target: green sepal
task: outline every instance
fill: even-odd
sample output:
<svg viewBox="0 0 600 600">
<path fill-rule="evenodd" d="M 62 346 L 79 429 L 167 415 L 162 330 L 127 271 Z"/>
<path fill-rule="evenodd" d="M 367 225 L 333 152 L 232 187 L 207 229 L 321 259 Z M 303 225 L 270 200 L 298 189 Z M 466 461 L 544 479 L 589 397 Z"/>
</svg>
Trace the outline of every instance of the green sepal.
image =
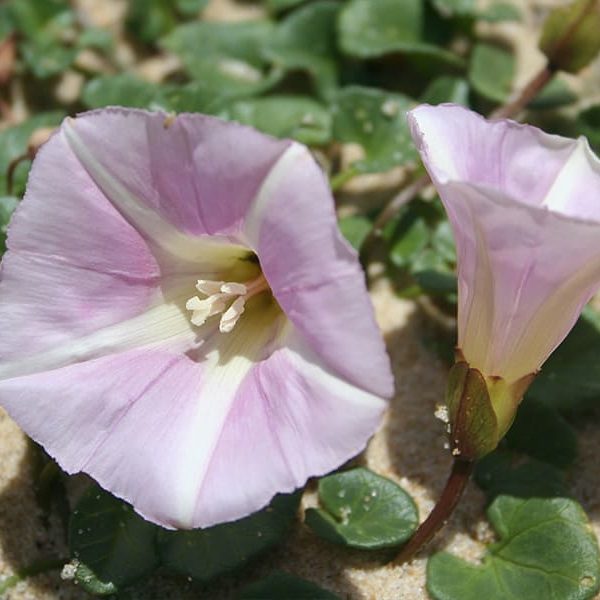
<svg viewBox="0 0 600 600">
<path fill-rule="evenodd" d="M 576 0 L 568 5 L 558 7 L 551 12 L 545 22 L 540 41 L 539 46 L 553 68 L 572 73 L 576 73 L 590 63 L 600 51 L 600 36 L 598 32 L 600 28 L 600 0 Z"/>
<path fill-rule="evenodd" d="M 500 439 L 498 423 L 490 397 L 485 378 L 477 369 L 470 368 L 467 362 L 456 362 L 449 375 L 446 399 L 449 415 L 452 454 L 467 460 L 477 460 L 495 449 Z"/>
</svg>

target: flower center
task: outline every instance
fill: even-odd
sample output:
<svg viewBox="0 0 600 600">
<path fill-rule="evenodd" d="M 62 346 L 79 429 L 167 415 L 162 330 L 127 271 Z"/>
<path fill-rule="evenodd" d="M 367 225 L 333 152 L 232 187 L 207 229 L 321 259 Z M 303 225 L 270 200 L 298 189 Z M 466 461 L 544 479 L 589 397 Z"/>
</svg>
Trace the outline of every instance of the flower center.
<svg viewBox="0 0 600 600">
<path fill-rule="evenodd" d="M 219 328 L 222 333 L 230 333 L 245 310 L 245 303 L 254 296 L 269 289 L 269 285 L 262 272 L 257 278 L 245 283 L 204 280 L 198 280 L 196 288 L 204 297 L 195 296 L 186 301 L 186 308 L 192 312 L 191 321 L 195 326 L 202 326 L 210 316 L 221 314 Z"/>
</svg>

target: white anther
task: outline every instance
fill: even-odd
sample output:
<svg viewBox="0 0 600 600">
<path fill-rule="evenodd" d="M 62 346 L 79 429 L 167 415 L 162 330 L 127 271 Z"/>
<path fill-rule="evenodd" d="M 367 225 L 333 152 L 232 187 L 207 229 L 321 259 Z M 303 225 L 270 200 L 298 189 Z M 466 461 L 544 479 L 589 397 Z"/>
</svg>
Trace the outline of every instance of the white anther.
<svg viewBox="0 0 600 600">
<path fill-rule="evenodd" d="M 192 312 L 191 321 L 194 325 L 199 326 L 203 325 L 209 317 L 222 313 L 219 325 L 220 332 L 227 333 L 232 331 L 245 309 L 245 304 L 248 299 L 261 292 L 269 289 L 267 281 L 261 273 L 256 279 L 246 283 L 203 280 L 198 280 L 196 289 L 207 298 L 202 299 L 197 296 L 190 298 L 186 303 L 186 308 Z"/>
<path fill-rule="evenodd" d="M 219 328 L 222 333 L 228 333 L 232 331 L 240 317 L 245 310 L 245 306 L 246 298 L 243 296 L 239 296 L 222 316 L 220 321 Z"/>
<path fill-rule="evenodd" d="M 246 295 L 248 291 L 246 285 L 240 283 L 234 282 L 228 282 L 221 285 L 220 290 L 222 293 L 234 295 L 240 295 L 238 296 Z"/>
<path fill-rule="evenodd" d="M 226 283 L 222 281 L 198 280 L 196 287 L 198 291 L 207 296 L 211 296 L 220 292 L 222 286 Z"/>
</svg>

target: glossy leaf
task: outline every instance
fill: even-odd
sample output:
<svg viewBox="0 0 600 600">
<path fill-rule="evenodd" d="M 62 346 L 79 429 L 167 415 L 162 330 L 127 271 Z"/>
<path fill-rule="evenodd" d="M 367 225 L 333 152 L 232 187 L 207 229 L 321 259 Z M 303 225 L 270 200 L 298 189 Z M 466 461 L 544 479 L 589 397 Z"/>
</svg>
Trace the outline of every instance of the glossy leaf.
<svg viewBox="0 0 600 600">
<path fill-rule="evenodd" d="M 238 521 L 218 525 L 207 529 L 187 531 L 173 531 L 161 530 L 158 537 L 159 551 L 164 565 L 173 571 L 183 574 L 199 581 L 206 582 L 218 576 L 244 566 L 261 554 L 283 540 L 296 516 L 300 498 L 300 493 L 276 496 L 269 507 Z"/>
<path fill-rule="evenodd" d="M 418 515 L 416 506 L 411 497 L 397 484 L 364 468 L 358 468 L 331 475 L 320 479 L 318 489 L 322 509 L 307 509 L 305 518 L 306 523 L 317 535 L 334 543 L 362 549 L 379 549 L 400 545 L 410 537 L 418 525 Z"/>
<path fill-rule="evenodd" d="M 281 12 L 295 7 L 306 2 L 308 0 L 265 0 L 267 6 L 269 10 L 275 13 Z"/>
<path fill-rule="evenodd" d="M 58 125 L 65 113 L 58 111 L 39 113 L 19 125 L 0 131 L 0 195 L 7 192 L 7 171 L 11 162 L 26 152 L 30 136 L 38 129 Z M 17 196 L 21 196 L 24 190 L 25 182 L 31 161 L 24 160 L 15 168 L 13 181 L 14 185 L 13 193 Z"/>
<path fill-rule="evenodd" d="M 82 92 L 82 101 L 88 108 L 96 108 L 114 105 L 148 108 L 157 100 L 160 94 L 160 86 L 140 79 L 128 73 L 123 73 L 116 75 L 110 75 L 98 77 L 91 80 L 86 84 Z"/>
<path fill-rule="evenodd" d="M 337 87 L 337 74 L 335 38 L 335 23 L 340 4 L 334 0 L 323 0 L 295 10 L 278 25 L 272 37 L 270 37 L 264 49 L 264 55 L 279 69 L 286 72 L 301 71 L 306 72 L 312 79 L 318 95 L 324 98 L 331 98 Z"/>
<path fill-rule="evenodd" d="M 450 17 L 450 16 L 471 15 L 475 13 L 476 8 L 476 4 L 475 0 L 431 0 L 434 6 L 443 16 Z"/>
<path fill-rule="evenodd" d="M 321 588 L 313 583 L 290 574 L 280 571 L 276 571 L 265 578 L 246 587 L 242 590 L 238 600 L 339 600 L 336 595 Z"/>
<path fill-rule="evenodd" d="M 500 495 L 507 495 L 524 498 L 537 497 L 559 497 L 568 495 L 564 475 L 560 470 L 549 464 L 533 459 L 523 459 L 506 450 L 497 450 L 477 462 L 475 474 L 475 481 L 485 492 L 490 501 Z"/>
<path fill-rule="evenodd" d="M 600 154 L 600 103 L 587 108 L 580 113 L 577 118 L 577 125 L 579 132 L 587 137 L 590 144 L 596 153 Z"/>
<path fill-rule="evenodd" d="M 281 96 L 273 95 L 268 97 L 236 101 L 218 115 L 224 118 L 252 126 L 274 136 L 285 138 L 293 138 L 307 145 L 319 145 L 326 144 L 331 138 L 332 121 L 330 113 L 324 106 L 310 98 L 297 96 Z"/>
<path fill-rule="evenodd" d="M 76 578 L 79 583 L 90 590 L 104 588 L 108 591 L 126 586 L 153 572 L 160 562 L 154 543 L 158 528 L 135 513 L 131 506 L 95 486 L 87 491 L 73 511 L 69 525 L 69 543 L 71 555 L 85 566 L 77 569 Z"/>
<path fill-rule="evenodd" d="M 17 197 L 12 196 L 0 196 L 0 256 L 6 251 L 6 238 L 7 228 L 10 218 L 18 203 Z"/>
<path fill-rule="evenodd" d="M 194 16 L 206 5 L 208 0 L 165 0 L 129 0 L 126 24 L 129 31 L 141 40 L 150 43 L 155 43 L 158 38 L 165 35 L 175 27 L 178 22 L 179 15 Z"/>
<path fill-rule="evenodd" d="M 505 102 L 511 93 L 513 80 L 515 72 L 515 64 L 513 55 L 508 51 L 495 45 L 484 43 L 479 43 L 474 47 L 469 68 L 469 80 L 473 88 L 482 96 L 489 100 L 499 103 Z"/>
<path fill-rule="evenodd" d="M 390 258 L 393 264 L 400 267 L 406 267 L 410 265 L 415 257 L 428 245 L 430 238 L 430 230 L 425 220 L 419 215 L 412 211 L 410 211 L 400 220 L 396 233 L 397 240 L 391 249 Z"/>
<path fill-rule="evenodd" d="M 274 33 L 274 24 L 268 21 L 249 21 L 245 22 L 190 22 L 177 27 L 160 42 L 162 46 L 180 57 L 188 74 L 208 88 L 221 92 L 224 96 L 231 97 L 254 94 L 267 90 L 279 80 L 283 73 L 279 70 L 270 68 L 262 52 L 265 45 Z"/>
<path fill-rule="evenodd" d="M 433 80 L 427 87 L 421 97 L 421 102 L 435 105 L 448 102 L 468 106 L 469 102 L 469 84 L 465 79 L 454 77 L 444 76 Z"/>
<path fill-rule="evenodd" d="M 528 396 L 563 411 L 571 412 L 597 406 L 600 401 L 600 364 L 598 360 L 600 353 L 600 316 L 594 309 L 587 307 L 569 335 L 550 357 L 528 391 Z"/>
<path fill-rule="evenodd" d="M 406 112 L 413 107 L 412 101 L 404 95 L 388 93 L 378 89 L 355 86 L 350 86 L 339 91 L 335 98 L 332 109 L 334 138 L 342 142 L 353 142 L 362 146 L 365 156 L 351 165 L 359 172 L 380 172 L 417 159 L 417 154 L 411 139 L 406 120 Z"/>
<path fill-rule="evenodd" d="M 359 251 L 366 238 L 372 229 L 373 225 L 369 219 L 363 216 L 357 215 L 341 218 L 338 223 L 340 230 L 349 243 L 358 251 Z"/>
<path fill-rule="evenodd" d="M 487 515 L 501 540 L 490 546 L 481 564 L 475 565 L 446 552 L 435 554 L 427 563 L 427 589 L 433 600 L 468 600 L 495 599 L 529 600 L 536 598 L 563 600 L 584 600 L 593 597 L 600 587 L 600 563 L 597 543 L 584 511 L 575 501 L 564 498 L 517 498 L 500 495 L 488 508 Z"/>
<path fill-rule="evenodd" d="M 483 10 L 479 12 L 477 16 L 479 20 L 491 22 L 520 21 L 521 19 L 521 13 L 515 4 L 506 2 L 497 2 L 488 6 Z"/>
<path fill-rule="evenodd" d="M 361 58 L 374 58 L 393 53 L 405 53 L 423 56 L 433 60 L 439 60 L 458 66 L 462 65 L 462 60 L 456 55 L 438 45 L 437 33 L 440 29 L 427 22 L 425 7 L 423 0 L 360 0 L 349 0 L 340 11 L 339 22 L 339 41 L 341 50 L 350 56 Z"/>
<path fill-rule="evenodd" d="M 511 448 L 535 458 L 561 468 L 567 467 L 573 463 L 577 455 L 577 438 L 575 432 L 556 410 L 532 398 L 525 400 L 519 408 L 515 421 L 506 436 L 507 443 Z"/>
<path fill-rule="evenodd" d="M 533 109 L 554 109 L 574 103 L 577 99 L 577 95 L 573 92 L 565 80 L 555 77 L 546 85 L 533 101 L 529 103 L 528 108 Z"/>
</svg>

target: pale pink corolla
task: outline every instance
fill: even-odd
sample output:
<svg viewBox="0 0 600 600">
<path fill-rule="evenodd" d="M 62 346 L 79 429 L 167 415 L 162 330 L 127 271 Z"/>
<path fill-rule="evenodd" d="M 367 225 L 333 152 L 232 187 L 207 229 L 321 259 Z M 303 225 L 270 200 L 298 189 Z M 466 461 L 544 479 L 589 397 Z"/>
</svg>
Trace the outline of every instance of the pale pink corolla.
<svg viewBox="0 0 600 600">
<path fill-rule="evenodd" d="M 423 105 L 408 114 L 412 135 L 445 207 L 454 232 L 458 260 L 458 346 L 469 365 L 487 376 L 498 376 L 510 383 L 536 372 L 573 326 L 582 309 L 600 285 L 600 163 L 584 138 L 574 140 L 547 134 L 537 128 L 505 120 L 489 121 L 469 110 L 451 104 L 434 107 Z"/>
<path fill-rule="evenodd" d="M 356 254 L 339 235 L 328 182 L 306 148 L 294 142 L 274 139 L 248 128 L 201 115 L 170 116 L 136 110 L 106 109 L 68 120 L 40 151 L 33 166 L 24 199 L 10 227 L 0 286 L 0 402 L 14 419 L 70 473 L 84 471 L 147 518 L 168 527 L 191 528 L 236 519 L 263 507 L 275 493 L 294 490 L 312 476 L 328 472 L 361 450 L 377 426 L 393 386 L 389 363 L 373 314 Z"/>
</svg>

